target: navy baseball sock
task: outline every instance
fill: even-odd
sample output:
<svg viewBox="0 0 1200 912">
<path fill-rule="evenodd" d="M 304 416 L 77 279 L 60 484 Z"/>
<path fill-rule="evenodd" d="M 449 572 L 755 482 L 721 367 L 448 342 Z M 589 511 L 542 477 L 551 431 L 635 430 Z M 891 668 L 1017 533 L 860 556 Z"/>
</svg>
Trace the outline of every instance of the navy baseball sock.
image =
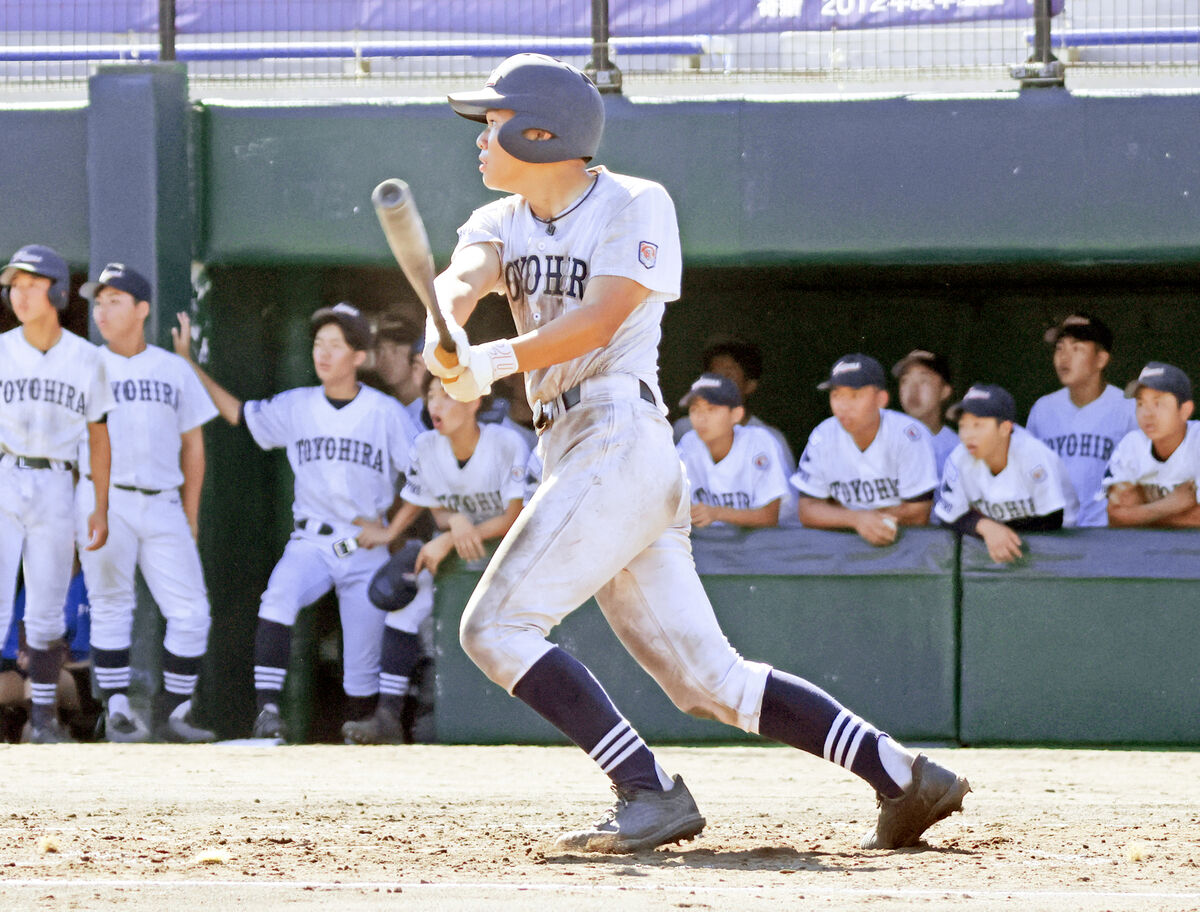
<svg viewBox="0 0 1200 912">
<path fill-rule="evenodd" d="M 513 694 L 531 707 L 566 735 L 592 758 L 616 785 L 624 789 L 664 790 L 671 787 L 672 781 L 657 763 L 652 752 L 630 724 L 617 710 L 599 683 L 585 666 L 559 647 L 554 647 L 529 669 L 514 688 Z"/>
<path fill-rule="evenodd" d="M 843 707 L 832 697 L 808 681 L 773 669 L 768 676 L 764 691 L 759 723 L 759 734 L 819 756 L 838 764 L 867 781 L 881 794 L 890 798 L 899 797 L 912 779 L 903 774 L 911 760 L 889 737 Z M 880 757 L 885 752 L 889 755 L 887 765 Z"/>
<path fill-rule="evenodd" d="M 260 713 L 267 705 L 273 705 L 278 713 L 281 703 L 281 696 L 289 658 L 291 635 L 290 626 L 260 618 L 256 630 L 254 653 L 254 672 L 257 708 Z"/>
<path fill-rule="evenodd" d="M 345 717 L 347 721 L 359 721 L 372 715 L 378 703 L 378 693 L 367 696 L 355 696 L 346 694 L 345 699 Z"/>
<path fill-rule="evenodd" d="M 202 657 L 182 657 L 165 650 L 163 660 L 163 677 L 164 691 L 162 695 L 162 706 L 167 716 L 184 702 L 190 700 L 194 693 L 198 679 Z"/>
<path fill-rule="evenodd" d="M 109 650 L 92 647 L 91 652 L 92 664 L 97 684 L 106 701 L 115 695 L 127 695 L 131 675 L 130 666 L 130 648 Z"/>
<path fill-rule="evenodd" d="M 382 641 L 380 683 L 380 698 L 379 705 L 389 710 L 397 719 L 401 716 L 404 700 L 408 691 L 412 672 L 420 657 L 419 636 L 389 627 L 385 627 Z"/>
<path fill-rule="evenodd" d="M 49 725 L 56 719 L 56 695 L 59 672 L 61 664 L 61 656 L 58 649 L 38 649 L 29 647 L 29 675 L 32 693 L 31 720 L 34 727 L 39 728 Z"/>
</svg>

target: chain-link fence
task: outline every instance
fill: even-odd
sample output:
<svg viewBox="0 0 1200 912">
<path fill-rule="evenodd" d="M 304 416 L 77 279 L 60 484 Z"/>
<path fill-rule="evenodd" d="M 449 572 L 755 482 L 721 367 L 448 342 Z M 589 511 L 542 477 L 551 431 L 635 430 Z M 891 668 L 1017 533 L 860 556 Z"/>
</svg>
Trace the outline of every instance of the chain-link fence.
<svg viewBox="0 0 1200 912">
<path fill-rule="evenodd" d="M 996 80 L 1000 88 L 1011 84 L 1013 66 L 1057 57 L 1067 69 L 1200 75 L 1200 3 L 1195 0 L 670 0 L 652 3 L 632 0 L 99 0 L 0 0 L 0 86 L 10 93 L 36 86 L 81 90 L 98 63 L 176 58 L 187 62 L 190 78 L 198 93 L 231 86 L 259 88 L 318 83 L 365 92 L 395 92 L 398 82 L 414 88 L 477 80 L 503 58 L 516 51 L 542 51 L 590 68 L 602 82 L 710 89 L 729 82 L 810 83 L 892 80 L 900 83 L 956 76 Z"/>
</svg>

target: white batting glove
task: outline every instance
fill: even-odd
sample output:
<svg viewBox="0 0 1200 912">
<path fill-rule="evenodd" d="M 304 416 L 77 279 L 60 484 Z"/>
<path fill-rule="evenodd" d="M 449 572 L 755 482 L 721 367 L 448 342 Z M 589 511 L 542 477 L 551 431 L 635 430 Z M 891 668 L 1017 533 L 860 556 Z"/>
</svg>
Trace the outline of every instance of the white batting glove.
<svg viewBox="0 0 1200 912">
<path fill-rule="evenodd" d="M 439 334 L 431 316 L 427 316 L 424 341 L 423 358 L 428 370 L 439 378 L 450 379 L 459 375 L 467 369 L 465 353 L 470 349 L 470 344 L 465 330 L 449 315 L 445 315 L 446 323 L 452 340 L 455 344 L 459 363 L 449 368 L 437 357 L 436 352 L 439 346 Z"/>
<path fill-rule="evenodd" d="M 465 356 L 466 370 L 456 377 L 443 382 L 443 387 L 451 397 L 461 402 L 473 401 L 490 392 L 492 384 L 497 380 L 510 375 L 518 370 L 517 360 L 510 341 L 503 339 L 472 346 L 468 349 Z"/>
</svg>

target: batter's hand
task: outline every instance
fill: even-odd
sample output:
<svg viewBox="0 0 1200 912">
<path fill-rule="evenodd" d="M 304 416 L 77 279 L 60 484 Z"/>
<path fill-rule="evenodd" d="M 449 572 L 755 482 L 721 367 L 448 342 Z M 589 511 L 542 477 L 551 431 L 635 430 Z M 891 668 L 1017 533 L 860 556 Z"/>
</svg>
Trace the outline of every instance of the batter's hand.
<svg viewBox="0 0 1200 912">
<path fill-rule="evenodd" d="M 427 370 L 439 378 L 451 379 L 460 375 L 467 369 L 467 354 L 471 346 L 465 331 L 451 316 L 446 315 L 446 322 L 451 338 L 455 345 L 458 363 L 452 367 L 447 367 L 437 355 L 439 350 L 447 354 L 439 345 L 439 334 L 431 316 L 427 316 L 423 357 Z"/>
<path fill-rule="evenodd" d="M 108 533 L 107 513 L 95 511 L 89 515 L 87 527 L 88 531 L 88 543 L 83 550 L 95 551 L 103 547 L 107 539 Z"/>
<path fill-rule="evenodd" d="M 455 378 L 443 380 L 443 388 L 451 397 L 460 402 L 467 403 L 475 401 L 490 392 L 490 384 L 486 385 L 481 384 L 479 380 L 471 369 L 467 369 Z"/>
<path fill-rule="evenodd" d="M 449 524 L 449 534 L 453 541 L 456 551 L 463 560 L 468 561 L 481 559 L 486 556 L 486 550 L 482 538 L 479 534 L 477 528 L 462 514 L 455 513 L 450 515 Z"/>
<path fill-rule="evenodd" d="M 977 523 L 976 530 L 987 546 L 989 555 L 995 563 L 1009 563 L 1022 556 L 1022 542 L 1018 534 L 1008 526 L 987 518 L 983 518 Z"/>
<path fill-rule="evenodd" d="M 171 333 L 173 348 L 177 355 L 191 361 L 191 326 L 189 314 L 182 312 L 176 314 L 179 326 L 171 328 Z"/>
<path fill-rule="evenodd" d="M 862 538 L 874 546 L 885 546 L 894 543 L 898 536 L 898 525 L 894 517 L 876 510 L 855 511 L 855 529 Z"/>
</svg>

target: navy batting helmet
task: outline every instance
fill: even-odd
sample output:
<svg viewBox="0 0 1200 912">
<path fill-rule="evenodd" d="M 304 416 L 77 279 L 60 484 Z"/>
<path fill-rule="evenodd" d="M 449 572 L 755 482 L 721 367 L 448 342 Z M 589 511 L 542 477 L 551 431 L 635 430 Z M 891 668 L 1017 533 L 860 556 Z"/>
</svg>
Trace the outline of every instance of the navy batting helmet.
<svg viewBox="0 0 1200 912">
<path fill-rule="evenodd" d="M 415 563 L 422 544 L 419 540 L 410 540 L 404 547 L 393 554 L 387 563 L 378 570 L 368 586 L 368 599 L 378 608 L 385 611 L 399 610 L 407 606 L 417 594 Z"/>
<path fill-rule="evenodd" d="M 486 112 L 491 109 L 512 109 L 515 115 L 499 129 L 498 139 L 504 150 L 517 159 L 530 163 L 549 163 L 579 158 L 590 161 L 598 149 L 604 126 L 604 107 L 598 90 L 586 75 L 571 65 L 542 54 L 522 53 L 508 58 L 493 71 L 484 89 L 448 95 L 448 99 L 455 112 L 471 120 L 486 123 Z M 522 135 L 529 129 L 545 130 L 553 135 L 550 140 L 531 140 Z"/>
<path fill-rule="evenodd" d="M 8 301 L 8 288 L 17 272 L 24 272 L 50 279 L 52 283 L 48 291 L 48 299 L 60 312 L 66 309 L 69 299 L 70 272 L 65 260 L 53 249 L 45 245 L 31 244 L 19 249 L 0 273 L 0 286 L 4 286 L 5 300 Z"/>
</svg>

